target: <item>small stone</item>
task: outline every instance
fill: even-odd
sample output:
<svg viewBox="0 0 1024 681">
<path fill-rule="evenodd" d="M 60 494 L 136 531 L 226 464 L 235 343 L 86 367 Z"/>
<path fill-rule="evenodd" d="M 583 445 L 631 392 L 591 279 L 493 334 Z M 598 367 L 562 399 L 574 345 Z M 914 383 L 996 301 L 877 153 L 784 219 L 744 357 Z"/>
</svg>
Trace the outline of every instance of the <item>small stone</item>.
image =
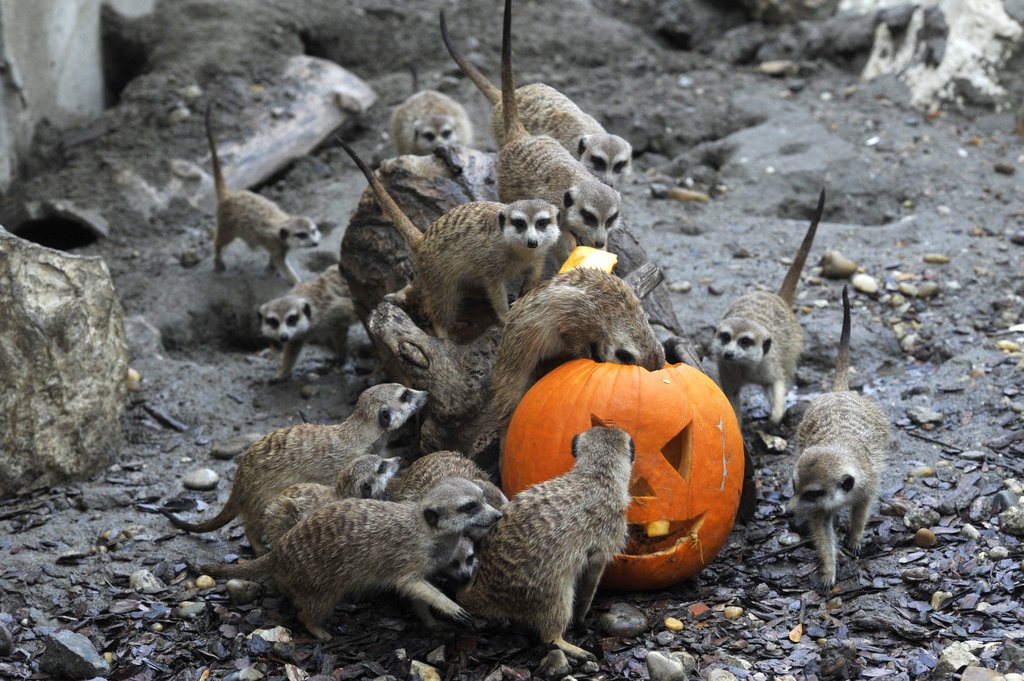
<svg viewBox="0 0 1024 681">
<path fill-rule="evenodd" d="M 222 460 L 226 460 L 231 459 L 243 452 L 252 444 L 264 436 L 260 433 L 247 433 L 215 442 L 212 446 L 210 452 L 211 457 Z"/>
<path fill-rule="evenodd" d="M 708 292 L 713 295 L 717 296 L 721 296 L 726 291 L 721 286 L 713 283 L 708 285 Z"/>
<path fill-rule="evenodd" d="M 936 473 L 934 468 L 930 466 L 919 466 L 910 471 L 910 476 L 917 478 L 928 478 L 935 477 Z"/>
<path fill-rule="evenodd" d="M 663 199 L 667 197 L 668 193 L 668 188 L 665 184 L 659 183 L 652 183 L 650 186 L 650 191 L 652 198 L 657 199 Z"/>
<path fill-rule="evenodd" d="M 945 675 L 953 674 L 963 667 L 971 665 L 978 665 L 979 659 L 971 653 L 969 644 L 965 642 L 955 642 L 946 647 L 942 652 L 936 665 L 933 670 L 931 678 L 940 678 Z"/>
<path fill-rule="evenodd" d="M 600 630 L 607 635 L 628 638 L 636 637 L 648 629 L 648 624 L 645 613 L 631 604 L 620 602 L 612 605 L 607 612 L 601 615 L 598 622 Z"/>
<path fill-rule="evenodd" d="M 682 293 L 689 293 L 692 289 L 692 283 L 686 280 L 681 281 L 673 282 L 669 285 L 669 290 L 673 292 Z"/>
<path fill-rule="evenodd" d="M 900 341 L 901 348 L 904 352 L 911 353 L 918 347 L 919 337 L 916 333 L 910 333 L 903 337 Z M 926 430 L 935 426 L 931 424 L 926 424 Z"/>
<path fill-rule="evenodd" d="M 660 646 L 667 647 L 674 643 L 676 638 L 672 631 L 660 631 L 655 636 L 655 640 Z"/>
<path fill-rule="evenodd" d="M 667 655 L 657 651 L 652 651 L 648 653 L 646 660 L 650 681 L 686 681 L 687 677 L 687 673 L 682 662 L 674 656 Z"/>
<path fill-rule="evenodd" d="M 179 257 L 179 264 L 184 268 L 189 269 L 198 265 L 202 261 L 200 256 L 197 252 L 189 250 L 183 253 Z"/>
<path fill-rule="evenodd" d="M 1021 345 L 1013 341 L 1003 339 L 1005 340 L 998 340 L 996 344 L 999 349 L 1007 353 L 1013 353 L 1020 352 L 1022 348 Z"/>
<path fill-rule="evenodd" d="M 238 672 L 238 681 L 258 681 L 264 678 L 265 674 L 259 667 L 264 665 L 259 664 L 255 665 L 251 665 L 244 668 Z"/>
<path fill-rule="evenodd" d="M 899 308 L 907 302 L 905 297 L 902 294 L 896 293 L 890 297 L 889 304 L 895 308 Z"/>
<path fill-rule="evenodd" d="M 971 540 L 976 540 L 980 539 L 981 535 L 980 531 L 970 523 L 965 523 L 961 528 L 961 534 Z"/>
<path fill-rule="evenodd" d="M 822 272 L 823 276 L 833 279 L 846 279 L 856 273 L 858 265 L 840 252 L 833 249 L 828 249 L 825 253 L 821 260 Z"/>
<path fill-rule="evenodd" d="M 1024 641 L 1019 642 L 1009 638 L 1004 638 L 1003 643 L 1003 650 L 1000 656 L 1001 666 L 1024 671 Z"/>
<path fill-rule="evenodd" d="M 216 584 L 214 578 L 208 575 L 200 575 L 195 581 L 196 587 L 202 590 L 207 589 L 213 588 Z"/>
<path fill-rule="evenodd" d="M 799 543 L 801 539 L 799 535 L 793 532 L 785 531 L 779 535 L 778 540 L 779 544 L 783 546 L 793 546 Z"/>
<path fill-rule="evenodd" d="M 939 522 L 940 514 L 935 510 L 916 504 L 909 507 L 905 513 L 903 518 L 904 524 L 908 529 L 915 532 L 920 529 L 925 528 L 929 528 Z"/>
<path fill-rule="evenodd" d="M 1006 175 L 1013 175 L 1015 172 L 1015 167 L 1011 164 L 1005 161 L 1001 161 L 994 164 L 994 170 L 998 173 Z"/>
<path fill-rule="evenodd" d="M 12 653 L 14 649 L 14 640 L 10 631 L 2 621 L 0 621 L 0 658 L 9 657 Z"/>
<path fill-rule="evenodd" d="M 262 590 L 262 585 L 256 582 L 237 579 L 230 579 L 226 584 L 226 589 L 232 603 L 238 605 L 243 605 L 251 603 L 258 597 Z"/>
<path fill-rule="evenodd" d="M 570 671 L 569 662 L 564 652 L 559 649 L 555 649 L 548 652 L 541 660 L 537 669 L 537 675 L 549 679 L 559 679 Z"/>
<path fill-rule="evenodd" d="M 795 76 L 799 71 L 799 65 L 790 60 L 770 60 L 761 62 L 757 68 L 758 73 L 775 77 L 790 76 Z"/>
<path fill-rule="evenodd" d="M 998 515 L 999 518 L 1000 530 L 1011 535 L 1019 537 L 1024 537 L 1024 514 L 1019 507 L 1013 506 Z"/>
<path fill-rule="evenodd" d="M 674 617 L 666 617 L 664 620 L 664 624 L 665 628 L 671 631 L 679 631 L 683 629 L 683 625 L 682 621 Z"/>
<path fill-rule="evenodd" d="M 188 489 L 200 491 L 212 490 L 217 487 L 220 477 L 216 472 L 208 468 L 200 468 L 189 472 L 183 479 L 183 485 Z"/>
<path fill-rule="evenodd" d="M 935 264 L 946 264 L 950 262 L 950 257 L 947 255 L 939 253 L 930 253 L 924 255 L 922 258 L 924 262 Z"/>
<path fill-rule="evenodd" d="M 1003 546 L 994 546 L 989 551 L 989 557 L 993 560 L 1002 560 L 1008 557 L 1009 552 L 1007 548 Z"/>
<path fill-rule="evenodd" d="M 446 661 L 445 654 L 445 645 L 441 645 L 428 653 L 426 657 L 427 662 L 432 665 L 437 665 L 442 664 Z"/>
<path fill-rule="evenodd" d="M 149 627 L 152 632 L 158 633 L 162 632 L 164 628 L 162 623 L 158 622 L 155 622 Z"/>
<path fill-rule="evenodd" d="M 161 580 L 153 575 L 148 569 L 141 569 L 132 573 L 129 578 L 129 587 L 136 591 L 149 594 L 158 592 L 163 590 L 165 586 Z"/>
<path fill-rule="evenodd" d="M 992 496 L 992 506 L 995 513 L 1001 512 L 1013 506 L 1017 506 L 1019 502 L 1019 495 L 1009 489 L 1004 489 Z"/>
<path fill-rule="evenodd" d="M 167 121 L 169 125 L 176 125 L 187 120 L 191 117 L 191 111 L 186 107 L 176 107 L 168 114 Z"/>
<path fill-rule="evenodd" d="M 738 677 L 730 671 L 723 669 L 713 669 L 708 672 L 707 681 L 738 681 Z"/>
<path fill-rule="evenodd" d="M 600 666 L 594 660 L 588 660 L 582 664 L 581 671 L 582 673 L 591 674 L 596 674 L 600 670 Z"/>
<path fill-rule="evenodd" d="M 921 528 L 916 531 L 914 541 L 917 546 L 923 548 L 929 548 L 935 545 L 937 541 L 936 535 L 930 528 Z"/>
<path fill-rule="evenodd" d="M 206 603 L 202 601 L 185 601 L 180 603 L 176 611 L 177 616 L 182 619 L 192 619 L 204 613 L 206 609 Z"/>
<path fill-rule="evenodd" d="M 904 296 L 908 298 L 912 298 L 917 296 L 918 290 L 917 286 L 910 282 L 899 282 L 898 287 L 898 291 Z"/>
<path fill-rule="evenodd" d="M 314 385 L 310 385 L 306 384 L 300 389 L 300 393 L 303 398 L 308 399 L 316 396 L 319 392 L 319 388 Z"/>
<path fill-rule="evenodd" d="M 929 570 L 925 567 L 919 566 L 905 569 L 901 573 L 902 580 L 909 582 L 918 582 L 926 580 L 929 578 Z"/>
<path fill-rule="evenodd" d="M 141 382 L 142 378 L 140 373 L 133 368 L 129 368 L 127 374 L 127 388 L 129 392 L 138 392 L 141 388 Z"/>
<path fill-rule="evenodd" d="M 802 79 L 791 79 L 787 84 L 787 89 L 795 93 L 800 92 L 804 89 L 805 85 L 805 81 Z"/>
<path fill-rule="evenodd" d="M 724 615 L 727 620 L 734 620 L 739 618 L 743 616 L 744 612 L 743 608 L 736 606 L 727 606 L 724 610 Z"/>
<path fill-rule="evenodd" d="M 45 638 L 45 648 L 39 657 L 39 666 L 41 670 L 60 678 L 73 679 L 91 679 L 98 676 L 106 676 L 110 670 L 109 664 L 99 654 L 89 639 L 80 634 L 65 630 L 54 632 Z"/>
<path fill-rule="evenodd" d="M 783 438 L 759 430 L 757 433 L 763 444 L 764 444 L 768 451 L 780 452 L 784 452 L 788 446 L 788 442 Z"/>
<path fill-rule="evenodd" d="M 668 190 L 667 197 L 674 200 L 684 202 L 695 202 L 706 203 L 710 201 L 710 197 L 707 193 L 679 187 L 675 187 Z"/>
<path fill-rule="evenodd" d="M 853 276 L 851 283 L 856 290 L 869 295 L 873 295 L 877 293 L 879 289 L 878 281 L 873 277 L 864 273 L 860 273 Z"/>
<path fill-rule="evenodd" d="M 976 666 L 969 666 L 964 669 L 959 681 L 1005 681 L 1005 677 L 1002 673 L 982 667 Z"/>
<path fill-rule="evenodd" d="M 953 595 L 951 592 L 939 590 L 933 593 L 930 600 L 930 604 L 933 610 L 939 611 L 946 602 L 952 599 Z"/>
<path fill-rule="evenodd" d="M 441 678 L 437 669 L 431 666 L 413 659 L 410 664 L 409 681 L 440 681 Z"/>
<path fill-rule="evenodd" d="M 919 299 L 930 299 L 935 297 L 940 291 L 940 287 L 938 283 L 933 281 L 923 282 L 919 287 L 916 294 Z"/>
<path fill-rule="evenodd" d="M 184 99 L 190 101 L 197 99 L 201 96 L 203 91 L 199 85 L 193 83 L 182 87 L 177 90 L 177 93 Z"/>
<path fill-rule="evenodd" d="M 921 425 L 930 423 L 939 424 L 943 423 L 943 414 L 930 408 L 923 406 L 914 406 L 906 410 L 907 415 L 914 424 Z"/>
<path fill-rule="evenodd" d="M 247 638 L 258 637 L 270 643 L 290 643 L 292 640 L 291 632 L 286 628 L 282 626 L 278 626 L 270 629 L 257 629 L 247 636 Z"/>
</svg>

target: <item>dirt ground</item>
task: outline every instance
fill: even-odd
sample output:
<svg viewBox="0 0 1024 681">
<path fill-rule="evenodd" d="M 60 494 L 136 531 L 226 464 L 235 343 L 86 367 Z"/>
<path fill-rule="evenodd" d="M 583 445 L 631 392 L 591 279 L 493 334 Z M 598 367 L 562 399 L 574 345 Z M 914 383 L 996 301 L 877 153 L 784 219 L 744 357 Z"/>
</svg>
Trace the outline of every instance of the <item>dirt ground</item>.
<svg viewBox="0 0 1024 681">
<path fill-rule="evenodd" d="M 863 21 L 837 20 L 778 27 L 747 22 L 741 9 L 635 0 L 516 3 L 516 66 L 520 83 L 542 80 L 558 88 L 635 146 L 635 177 L 623 190 L 625 216 L 663 272 L 683 328 L 708 350 L 715 324 L 731 301 L 753 287 L 777 288 L 823 186 L 828 194 L 825 217 L 797 295 L 807 345 L 784 422 L 770 429 L 760 392 L 745 392 L 745 440 L 754 457 L 759 498 L 753 520 L 737 526 L 726 548 L 698 578 L 659 593 L 600 594 L 585 629 L 568 635 L 599 658 L 554 678 L 647 678 L 648 651 L 693 655 L 692 678 L 721 668 L 740 678 L 926 678 L 951 643 L 966 642 L 985 668 L 1005 670 L 1021 664 L 1024 624 L 1024 546 L 996 520 L 1008 505 L 1019 505 L 1024 471 L 1024 184 L 1024 138 L 1014 135 L 1012 113 L 946 107 L 930 115 L 908 107 L 906 89 L 892 77 L 864 84 L 857 77 L 871 43 Z M 66 190 L 103 196 L 111 222 L 111 236 L 73 251 L 105 258 L 129 318 L 131 364 L 144 378 L 127 411 L 128 445 L 111 468 L 91 480 L 0 501 L 0 621 L 13 635 L 14 651 L 0 659 L 0 678 L 51 678 L 37 666 L 44 638 L 57 627 L 75 629 L 112 657 L 110 679 L 137 679 L 264 678 L 406 678 L 411 660 L 430 661 L 446 679 L 528 679 L 546 652 L 523 633 L 504 628 L 425 630 L 397 598 L 376 598 L 341 607 L 329 624 L 335 640 L 315 645 L 271 589 L 248 605 L 232 605 L 222 586 L 197 590 L 188 566 L 248 552 L 240 526 L 189 537 L 151 511 L 168 500 L 194 500 L 207 516 L 227 499 L 234 462 L 210 455 L 214 443 L 303 421 L 332 422 L 345 418 L 360 390 L 386 379 L 364 329 L 352 328 L 349 357 L 339 366 L 325 350 L 306 350 L 291 382 L 269 385 L 277 356 L 255 336 L 255 307 L 288 289 L 257 254 L 236 243 L 226 252 L 227 273 L 212 271 L 211 206 L 176 201 L 148 215 L 119 201 L 110 187 L 84 184 Z M 253 83 L 271 83 L 283 56 L 303 51 L 336 61 L 366 80 L 380 96 L 375 107 L 342 133 L 366 159 L 393 155 L 386 133 L 389 110 L 410 93 L 409 62 L 416 62 L 421 84 L 459 98 L 471 113 L 481 148 L 494 149 L 486 101 L 451 63 L 438 36 L 436 12 L 444 6 L 455 42 L 493 78 L 497 74 L 500 9 L 496 2 L 274 2 L 252 5 L 191 1 L 161 6 L 161 21 L 137 29 L 136 39 L 159 39 L 160 50 L 147 53 L 148 69 L 121 93 L 121 106 L 77 132 L 101 129 L 112 158 L 144 150 L 154 163 L 202 154 L 201 111 L 206 99 L 216 94 L 228 129 L 232 107 L 255 98 Z M 808 402 L 829 385 L 839 330 L 841 281 L 823 278 L 817 263 L 826 249 L 840 250 L 880 284 L 877 293 L 853 292 L 853 384 L 878 401 L 893 424 L 889 472 L 860 557 L 841 560 L 838 588 L 826 597 L 813 591 L 814 549 L 795 542 L 785 503 L 790 494 L 796 427 Z M 319 248 L 294 259 L 308 277 L 332 262 L 365 183 L 340 148 L 328 142 L 259 189 L 284 207 L 333 226 Z M 69 147 L 67 131 L 41 133 L 36 158 L 16 193 L 53 192 L 45 173 L 100 162 Z M 633 636 L 609 636 L 597 619 L 619 601 L 641 608 L 649 624 Z M 190 81 L 203 88 L 190 120 L 170 131 L 158 116 Z M 935 511 L 925 523 L 938 537 L 934 548 L 919 548 L 903 519 L 906 512 Z M 211 467 L 223 478 L 214 492 L 185 491 L 181 479 L 195 467 Z M 128 140 L 112 123 L 131 115 L 152 115 L 152 134 Z M 168 585 L 149 595 L 130 589 L 127 576 L 145 566 Z M 272 645 L 246 634 L 281 623 L 296 640 Z M 757 72 L 759 62 L 792 59 L 798 71 L 780 78 Z M 675 185 L 706 192 L 707 203 L 660 198 Z M 183 617 L 176 610 L 185 600 L 207 603 L 197 616 Z M 198 20 L 223 28 L 217 37 L 187 31 Z M 783 451 L 769 450 L 762 432 L 784 439 Z M 667 615 L 682 620 L 681 631 L 665 629 Z M 725 618 L 725 606 L 744 608 L 736 619 Z"/>
</svg>

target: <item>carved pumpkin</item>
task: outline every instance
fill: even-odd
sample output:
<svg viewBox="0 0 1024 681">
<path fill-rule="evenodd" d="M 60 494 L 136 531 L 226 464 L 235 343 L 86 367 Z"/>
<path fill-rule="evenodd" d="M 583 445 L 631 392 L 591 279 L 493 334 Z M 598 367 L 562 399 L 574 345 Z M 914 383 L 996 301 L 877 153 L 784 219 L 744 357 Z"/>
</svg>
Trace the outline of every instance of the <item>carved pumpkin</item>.
<svg viewBox="0 0 1024 681">
<path fill-rule="evenodd" d="M 502 483 L 509 498 L 528 486 L 558 476 L 572 467 L 571 442 L 574 436 L 595 424 L 614 425 L 627 430 L 635 441 L 636 455 L 630 487 L 633 500 L 628 512 L 629 540 L 626 551 L 607 567 L 602 584 L 606 587 L 625 590 L 650 590 L 666 587 L 696 574 L 717 555 L 731 531 L 740 500 L 744 464 L 743 443 L 737 420 L 726 397 L 711 379 L 694 368 L 680 363 L 652 373 L 642 368 L 581 359 L 567 362 L 545 375 L 523 397 L 508 427 L 503 453 Z"/>
</svg>

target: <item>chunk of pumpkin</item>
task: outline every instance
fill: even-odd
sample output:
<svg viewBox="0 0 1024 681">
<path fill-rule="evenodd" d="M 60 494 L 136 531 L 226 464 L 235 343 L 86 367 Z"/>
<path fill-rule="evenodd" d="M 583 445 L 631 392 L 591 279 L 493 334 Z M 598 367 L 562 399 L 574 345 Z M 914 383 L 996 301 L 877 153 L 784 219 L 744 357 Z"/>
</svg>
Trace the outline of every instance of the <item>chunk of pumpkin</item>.
<svg viewBox="0 0 1024 681">
<path fill-rule="evenodd" d="M 670 527 L 670 522 L 667 520 L 656 520 L 647 524 L 646 532 L 648 537 L 659 537 L 669 535 Z"/>
<path fill-rule="evenodd" d="M 567 259 L 563 264 L 558 273 L 562 273 L 578 267 L 589 267 L 599 269 L 610 273 L 617 263 L 617 255 L 609 252 L 589 247 L 579 246 L 572 251 Z"/>
</svg>

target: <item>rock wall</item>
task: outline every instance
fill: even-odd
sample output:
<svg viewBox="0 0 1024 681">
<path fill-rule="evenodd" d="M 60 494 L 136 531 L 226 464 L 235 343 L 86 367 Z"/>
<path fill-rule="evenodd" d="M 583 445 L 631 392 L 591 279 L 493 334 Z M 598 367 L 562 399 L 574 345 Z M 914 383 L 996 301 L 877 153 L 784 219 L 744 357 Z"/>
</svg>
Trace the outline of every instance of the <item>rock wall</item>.
<svg viewBox="0 0 1024 681">
<path fill-rule="evenodd" d="M 122 310 L 105 262 L 99 257 L 72 256 L 24 241 L 0 227 L 0 386 L 0 498 L 21 490 L 87 476 L 108 465 L 124 445 L 123 424 L 126 396 L 127 359 Z"/>
</svg>

